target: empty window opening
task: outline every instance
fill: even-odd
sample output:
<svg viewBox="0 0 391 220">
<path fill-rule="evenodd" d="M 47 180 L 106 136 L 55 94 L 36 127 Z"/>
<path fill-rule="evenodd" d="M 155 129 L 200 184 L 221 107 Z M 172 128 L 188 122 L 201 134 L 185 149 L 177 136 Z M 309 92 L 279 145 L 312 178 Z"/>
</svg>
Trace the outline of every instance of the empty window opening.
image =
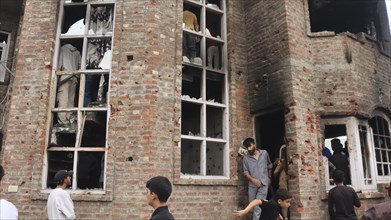
<svg viewBox="0 0 391 220">
<path fill-rule="evenodd" d="M 311 30 L 312 32 L 333 31 L 336 33 L 347 32 L 356 33 L 363 32 L 381 41 L 383 40 L 383 36 L 381 36 L 383 25 L 389 25 L 386 20 L 381 20 L 382 14 L 387 13 L 384 4 L 384 0 L 369 0 L 361 1 L 339 0 L 309 0 L 308 3 L 309 7 Z"/>
</svg>

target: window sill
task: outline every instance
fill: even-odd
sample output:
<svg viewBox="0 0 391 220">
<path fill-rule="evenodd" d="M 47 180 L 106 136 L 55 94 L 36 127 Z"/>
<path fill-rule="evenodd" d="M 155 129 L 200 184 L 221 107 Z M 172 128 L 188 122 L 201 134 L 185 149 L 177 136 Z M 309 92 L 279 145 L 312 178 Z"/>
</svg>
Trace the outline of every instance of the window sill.
<svg viewBox="0 0 391 220">
<path fill-rule="evenodd" d="M 216 186 L 218 185 L 223 186 L 237 186 L 237 180 L 227 179 L 229 178 L 223 177 L 217 177 L 219 178 L 211 177 L 206 177 L 206 176 L 201 178 L 201 177 L 194 178 L 191 176 L 186 176 L 182 177 L 181 175 L 181 178 L 175 178 L 174 180 L 174 184 L 177 185 L 203 185 L 207 186 L 211 185 Z"/>
<path fill-rule="evenodd" d="M 107 194 L 107 191 L 99 190 L 78 190 L 70 191 L 72 190 L 67 190 L 71 196 L 72 200 L 75 201 L 97 201 L 106 202 L 113 201 L 113 197 L 112 194 Z M 30 198 L 33 200 L 47 200 L 49 195 L 52 190 L 50 189 L 44 189 L 46 190 L 41 190 L 33 191 L 31 194 Z"/>
<path fill-rule="evenodd" d="M 380 192 L 357 192 L 357 194 L 360 200 L 373 199 L 384 199 L 386 197 L 384 193 Z M 328 193 L 323 193 L 321 197 L 322 202 L 323 201 L 327 201 L 328 199 Z"/>
</svg>

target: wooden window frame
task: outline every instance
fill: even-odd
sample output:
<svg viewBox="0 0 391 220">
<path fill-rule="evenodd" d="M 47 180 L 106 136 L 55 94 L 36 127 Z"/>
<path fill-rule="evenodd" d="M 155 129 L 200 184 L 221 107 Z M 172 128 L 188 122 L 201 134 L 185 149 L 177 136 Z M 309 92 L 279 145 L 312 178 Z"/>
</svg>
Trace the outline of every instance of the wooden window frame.
<svg viewBox="0 0 391 220">
<path fill-rule="evenodd" d="M 49 137 L 51 133 L 53 121 L 53 114 L 60 111 L 77 111 L 77 123 L 76 142 L 75 147 L 49 147 L 49 138 L 46 138 L 46 143 L 47 148 L 44 155 L 41 185 L 41 193 L 49 193 L 52 189 L 48 188 L 47 182 L 48 176 L 48 169 L 49 165 L 48 158 L 48 152 L 74 152 L 73 165 L 73 169 L 72 187 L 69 191 L 74 194 L 85 194 L 88 190 L 88 194 L 95 195 L 105 194 L 106 190 L 107 155 L 108 145 L 108 124 L 110 113 L 109 100 L 110 86 L 108 86 L 106 106 L 102 107 L 95 107 L 91 108 L 83 106 L 82 102 L 84 94 L 85 76 L 87 74 L 106 74 L 109 76 L 109 80 L 108 84 L 110 85 L 110 81 L 111 69 L 86 69 L 87 45 L 89 39 L 111 39 L 111 48 L 113 48 L 116 0 L 94 1 L 94 0 L 79 2 L 73 2 L 65 0 L 61 0 L 59 12 L 59 17 L 57 27 L 56 44 L 53 59 L 53 67 L 51 79 L 51 91 L 48 112 L 49 119 L 47 125 L 47 137 Z M 103 189 L 77 189 L 77 174 L 78 158 L 79 152 L 104 152 L 104 185 Z M 106 119 L 106 126 L 105 147 L 80 147 L 82 135 L 83 120 L 86 112 L 105 112 L 107 116 Z M 73 108 L 59 108 L 55 106 L 58 75 L 80 75 L 79 105 Z M 60 51 L 61 41 L 64 39 L 83 39 L 83 50 L 81 54 L 81 67 L 79 70 L 71 71 L 61 71 L 58 67 L 58 59 Z M 103 35 L 93 34 L 88 33 L 88 28 L 90 17 L 90 7 L 99 5 L 108 6 L 113 6 L 113 28 L 112 33 Z M 84 4 L 87 8 L 85 22 L 85 30 L 83 35 L 65 35 L 61 33 L 63 18 L 64 20 L 64 8 L 67 6 L 83 6 Z"/>
</svg>

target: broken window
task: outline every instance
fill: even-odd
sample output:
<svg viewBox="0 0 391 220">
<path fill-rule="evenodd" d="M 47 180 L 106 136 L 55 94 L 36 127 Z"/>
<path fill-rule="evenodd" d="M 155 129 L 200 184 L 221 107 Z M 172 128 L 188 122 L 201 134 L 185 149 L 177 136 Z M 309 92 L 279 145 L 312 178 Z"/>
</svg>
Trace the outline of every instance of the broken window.
<svg viewBox="0 0 391 220">
<path fill-rule="evenodd" d="M 72 190 L 83 189 L 104 189 L 104 164 L 107 146 L 108 96 L 112 54 L 112 46 L 114 7 L 115 1 L 73 0 L 62 0 L 61 5 L 59 24 L 59 32 L 55 56 L 56 66 L 53 73 L 56 84 L 51 106 L 51 122 L 47 158 L 47 164 L 46 187 L 55 188 L 55 183 L 52 178 L 57 171 L 62 169 L 74 171 Z"/>
<path fill-rule="evenodd" d="M 226 50 L 225 17 L 225 0 L 185 0 L 184 2 L 182 54 L 183 58 L 182 67 L 182 84 L 181 139 L 181 170 L 182 176 L 224 176 L 228 177 L 228 137 L 227 76 L 225 64 Z"/>
<path fill-rule="evenodd" d="M 327 189 L 330 189 L 334 184 L 332 177 L 333 172 L 337 169 L 341 170 L 345 172 L 345 184 L 352 185 L 355 190 L 373 190 L 376 188 L 375 169 L 374 160 L 371 145 L 371 130 L 367 121 L 361 120 L 354 117 L 347 117 L 349 118 L 331 119 L 323 119 L 324 127 L 324 145 L 322 150 L 323 158 L 323 165 L 325 169 L 325 176 Z"/>
<path fill-rule="evenodd" d="M 352 0 L 308 0 L 309 11 L 311 30 L 311 32 L 331 31 L 336 33 L 347 32 L 353 33 L 355 34 L 361 32 L 365 33 L 378 41 L 381 49 L 388 50 L 390 37 L 388 25 L 387 12 L 384 0 L 350 1 Z"/>
<path fill-rule="evenodd" d="M 383 117 L 379 116 L 374 116 L 369 122 L 373 130 L 373 137 L 375 153 L 377 172 L 378 176 L 382 179 L 389 177 L 391 169 L 391 137 L 388 123 Z"/>
<path fill-rule="evenodd" d="M 4 82 L 7 70 L 8 58 L 8 52 L 10 40 L 10 35 L 9 33 L 0 31 L 0 82 Z"/>
<path fill-rule="evenodd" d="M 373 178 L 371 169 L 371 165 L 370 160 L 371 162 L 371 156 L 369 148 L 368 139 L 368 129 L 366 125 L 358 125 L 359 136 L 361 152 L 362 165 L 364 180 L 364 185 L 368 185 L 372 184 Z"/>
</svg>

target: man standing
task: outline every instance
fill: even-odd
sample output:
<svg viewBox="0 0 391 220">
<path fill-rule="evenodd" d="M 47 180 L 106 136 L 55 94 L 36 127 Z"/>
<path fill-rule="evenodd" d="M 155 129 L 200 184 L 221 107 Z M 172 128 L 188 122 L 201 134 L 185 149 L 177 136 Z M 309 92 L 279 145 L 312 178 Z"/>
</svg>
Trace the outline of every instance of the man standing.
<svg viewBox="0 0 391 220">
<path fill-rule="evenodd" d="M 0 219 L 9 220 L 13 220 L 18 219 L 18 211 L 16 207 L 10 202 L 4 199 L 0 199 Z M 5 174 L 3 167 L 0 164 L 0 183 L 2 178 Z"/>
<path fill-rule="evenodd" d="M 199 38 L 191 34 L 184 32 L 183 34 L 182 51 L 183 61 L 188 62 L 189 57 L 190 58 L 190 62 L 194 62 L 194 58 L 196 57 L 197 50 L 196 52 L 196 44 L 199 40 Z M 197 32 L 199 31 L 199 27 L 198 23 L 197 16 L 191 11 L 189 6 L 185 5 L 184 7 L 183 18 L 183 22 L 186 28 L 191 30 Z"/>
<path fill-rule="evenodd" d="M 333 174 L 333 178 L 336 186 L 329 191 L 328 201 L 328 205 L 329 215 L 331 220 L 357 220 L 357 215 L 356 217 L 354 206 L 358 207 L 362 206 L 361 205 L 360 201 L 354 189 L 348 186 L 345 186 L 343 182 L 345 177 L 345 173 L 340 170 L 336 170 Z"/>
<path fill-rule="evenodd" d="M 267 151 L 258 149 L 256 148 L 254 138 L 246 138 L 243 142 L 244 147 L 247 149 L 248 153 L 243 160 L 243 168 L 245 176 L 249 182 L 248 187 L 248 193 L 249 203 L 255 199 L 261 199 L 265 200 L 268 192 L 268 187 L 270 183 L 272 164 Z M 260 217 L 262 211 L 260 207 L 256 206 L 253 210 L 253 220 L 258 220 Z"/>
<path fill-rule="evenodd" d="M 169 212 L 167 204 L 167 201 L 170 196 L 172 192 L 172 187 L 171 183 L 166 177 L 160 176 L 156 176 L 147 181 L 146 186 L 147 190 L 146 197 L 148 205 L 152 206 L 154 209 L 154 211 L 150 219 L 151 220 L 174 220 L 174 218 L 170 212 Z"/>
<path fill-rule="evenodd" d="M 65 189 L 67 186 L 71 185 L 71 177 L 73 174 L 73 172 L 64 170 L 60 170 L 55 174 L 54 179 L 57 183 L 57 187 L 51 192 L 48 198 L 47 204 L 47 208 L 48 216 L 49 220 L 68 219 L 75 219 L 76 217 L 74 210 L 73 202 L 69 194 Z"/>
</svg>

